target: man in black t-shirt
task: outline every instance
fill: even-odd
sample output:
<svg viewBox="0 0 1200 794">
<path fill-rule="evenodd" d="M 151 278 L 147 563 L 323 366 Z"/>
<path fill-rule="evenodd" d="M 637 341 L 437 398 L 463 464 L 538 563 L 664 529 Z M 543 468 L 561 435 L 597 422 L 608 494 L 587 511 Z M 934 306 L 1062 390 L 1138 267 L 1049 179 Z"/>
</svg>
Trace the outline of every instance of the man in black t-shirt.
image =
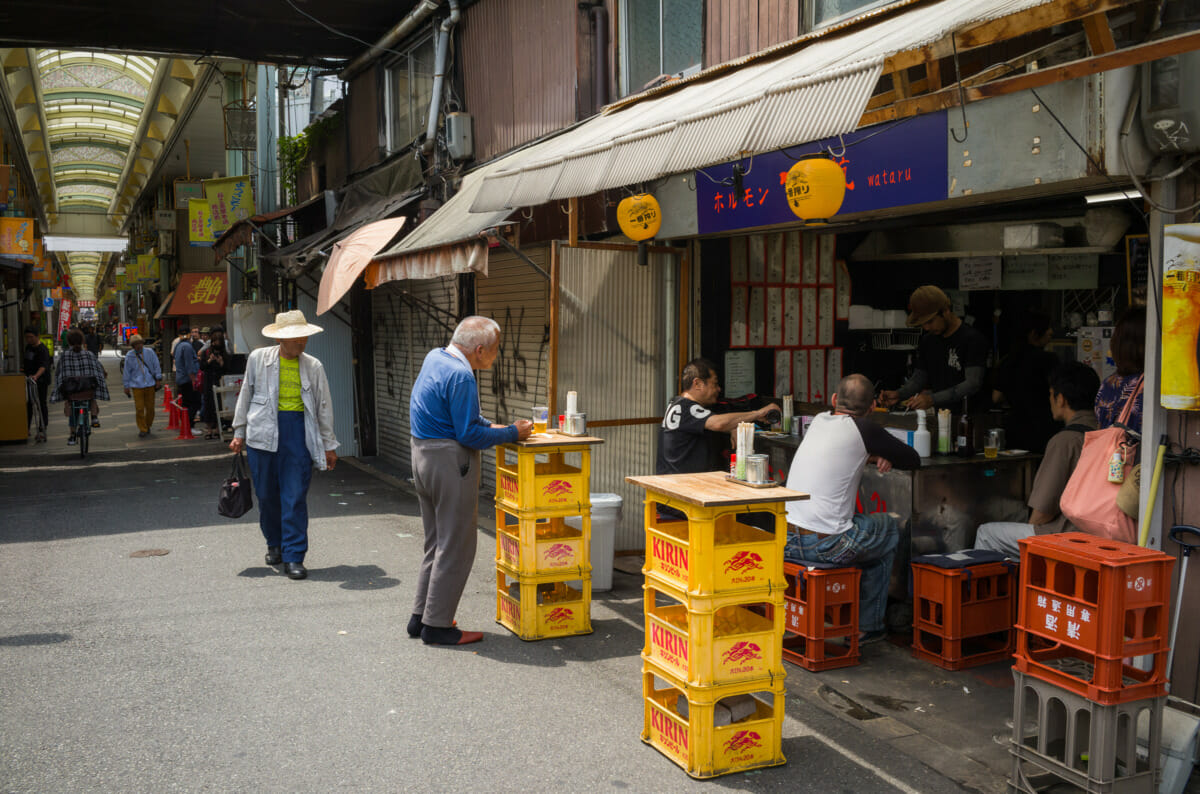
<svg viewBox="0 0 1200 794">
<path fill-rule="evenodd" d="M 913 374 L 899 390 L 881 392 L 880 403 L 889 407 L 903 399 L 910 409 L 960 408 L 964 398 L 970 398 L 974 409 L 984 383 L 988 345 L 986 337 L 953 313 L 949 297 L 937 286 L 925 285 L 912 292 L 909 303 L 908 327 L 922 327 L 925 332 L 918 344 L 917 362 Z"/>
<path fill-rule="evenodd" d="M 719 452 L 722 440 L 718 434 L 732 432 L 739 423 L 761 420 L 773 410 L 779 412 L 779 407 L 773 403 L 754 411 L 714 414 L 711 409 L 721 391 L 714 365 L 705 359 L 698 358 L 691 361 L 684 367 L 681 377 L 681 394 L 672 399 L 666 411 L 660 428 L 659 445 L 656 464 L 656 474 L 695 473 L 723 469 L 723 464 Z"/>
</svg>

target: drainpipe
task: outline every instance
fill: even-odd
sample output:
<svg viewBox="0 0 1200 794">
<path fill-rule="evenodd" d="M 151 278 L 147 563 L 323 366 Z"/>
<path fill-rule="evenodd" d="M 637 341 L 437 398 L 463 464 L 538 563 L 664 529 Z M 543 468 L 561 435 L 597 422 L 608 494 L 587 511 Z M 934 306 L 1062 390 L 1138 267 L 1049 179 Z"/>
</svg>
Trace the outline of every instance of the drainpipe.
<svg viewBox="0 0 1200 794">
<path fill-rule="evenodd" d="M 347 82 L 366 68 L 368 64 L 401 41 L 439 7 L 439 0 L 422 0 L 421 4 L 415 8 L 403 19 L 367 50 L 356 57 L 338 74 L 339 79 Z"/>
<path fill-rule="evenodd" d="M 449 0 L 450 14 L 440 25 L 436 44 L 434 80 L 425 141 L 422 147 L 423 152 L 428 155 L 434 151 L 442 90 L 445 76 L 447 53 L 450 33 L 454 26 L 460 19 L 458 0 Z"/>
</svg>

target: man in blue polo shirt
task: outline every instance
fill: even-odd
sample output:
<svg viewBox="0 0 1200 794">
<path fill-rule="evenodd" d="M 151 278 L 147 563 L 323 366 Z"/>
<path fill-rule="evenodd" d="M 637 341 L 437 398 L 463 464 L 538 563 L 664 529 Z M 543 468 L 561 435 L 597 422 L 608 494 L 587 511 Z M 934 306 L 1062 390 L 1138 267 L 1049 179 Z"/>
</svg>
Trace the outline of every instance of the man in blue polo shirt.
<svg viewBox="0 0 1200 794">
<path fill-rule="evenodd" d="M 529 438 L 533 422 L 524 419 L 507 426 L 494 424 L 481 415 L 475 369 L 491 369 L 499 352 L 500 327 L 492 318 L 469 316 L 456 327 L 450 345 L 428 352 L 411 392 L 410 407 L 413 475 L 425 532 L 425 552 L 418 579 L 416 599 L 407 632 L 431 645 L 459 645 L 479 641 L 483 633 L 460 631 L 453 619 L 475 556 L 481 450 L 502 443 L 509 443 Z"/>
</svg>

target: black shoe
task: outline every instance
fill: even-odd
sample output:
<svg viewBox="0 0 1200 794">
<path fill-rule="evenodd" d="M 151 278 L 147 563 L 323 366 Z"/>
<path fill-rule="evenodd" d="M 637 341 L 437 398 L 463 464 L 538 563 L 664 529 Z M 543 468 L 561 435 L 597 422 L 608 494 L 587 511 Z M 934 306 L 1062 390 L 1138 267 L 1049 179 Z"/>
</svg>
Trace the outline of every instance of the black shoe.
<svg viewBox="0 0 1200 794">
<path fill-rule="evenodd" d="M 283 563 L 284 571 L 289 578 L 295 580 L 305 579 L 307 576 L 307 571 L 302 563 L 294 562 L 296 563 Z"/>
<path fill-rule="evenodd" d="M 265 558 L 265 564 L 273 566 L 278 565 L 282 562 L 281 549 L 280 547 L 272 547 L 268 546 Z"/>
<path fill-rule="evenodd" d="M 73 432 L 67 441 L 68 445 L 75 445 L 76 443 L 76 436 Z"/>
<path fill-rule="evenodd" d="M 422 616 L 414 613 L 411 616 L 407 626 L 407 633 L 412 638 L 416 638 L 420 637 L 424 625 L 421 620 Z"/>
</svg>

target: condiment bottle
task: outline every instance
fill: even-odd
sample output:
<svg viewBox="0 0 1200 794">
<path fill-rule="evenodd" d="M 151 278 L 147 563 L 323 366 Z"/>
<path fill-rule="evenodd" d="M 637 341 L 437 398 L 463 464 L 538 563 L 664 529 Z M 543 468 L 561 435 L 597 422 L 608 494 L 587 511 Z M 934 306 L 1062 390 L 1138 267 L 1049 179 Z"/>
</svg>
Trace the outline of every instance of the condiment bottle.
<svg viewBox="0 0 1200 794">
<path fill-rule="evenodd" d="M 931 434 L 926 425 L 926 412 L 922 409 L 916 410 L 918 425 L 913 438 L 913 444 L 914 448 L 920 457 L 927 458 L 931 456 Z"/>
<path fill-rule="evenodd" d="M 957 444 L 957 450 L 960 457 L 970 457 L 974 455 L 974 449 L 973 445 L 974 437 L 974 429 L 972 420 L 968 411 L 968 402 L 966 397 L 963 401 L 963 412 L 958 423 Z"/>
<path fill-rule="evenodd" d="M 1116 449 L 1112 454 L 1109 465 L 1108 482 L 1112 483 L 1119 484 L 1124 482 L 1124 457 L 1120 449 Z"/>
</svg>

